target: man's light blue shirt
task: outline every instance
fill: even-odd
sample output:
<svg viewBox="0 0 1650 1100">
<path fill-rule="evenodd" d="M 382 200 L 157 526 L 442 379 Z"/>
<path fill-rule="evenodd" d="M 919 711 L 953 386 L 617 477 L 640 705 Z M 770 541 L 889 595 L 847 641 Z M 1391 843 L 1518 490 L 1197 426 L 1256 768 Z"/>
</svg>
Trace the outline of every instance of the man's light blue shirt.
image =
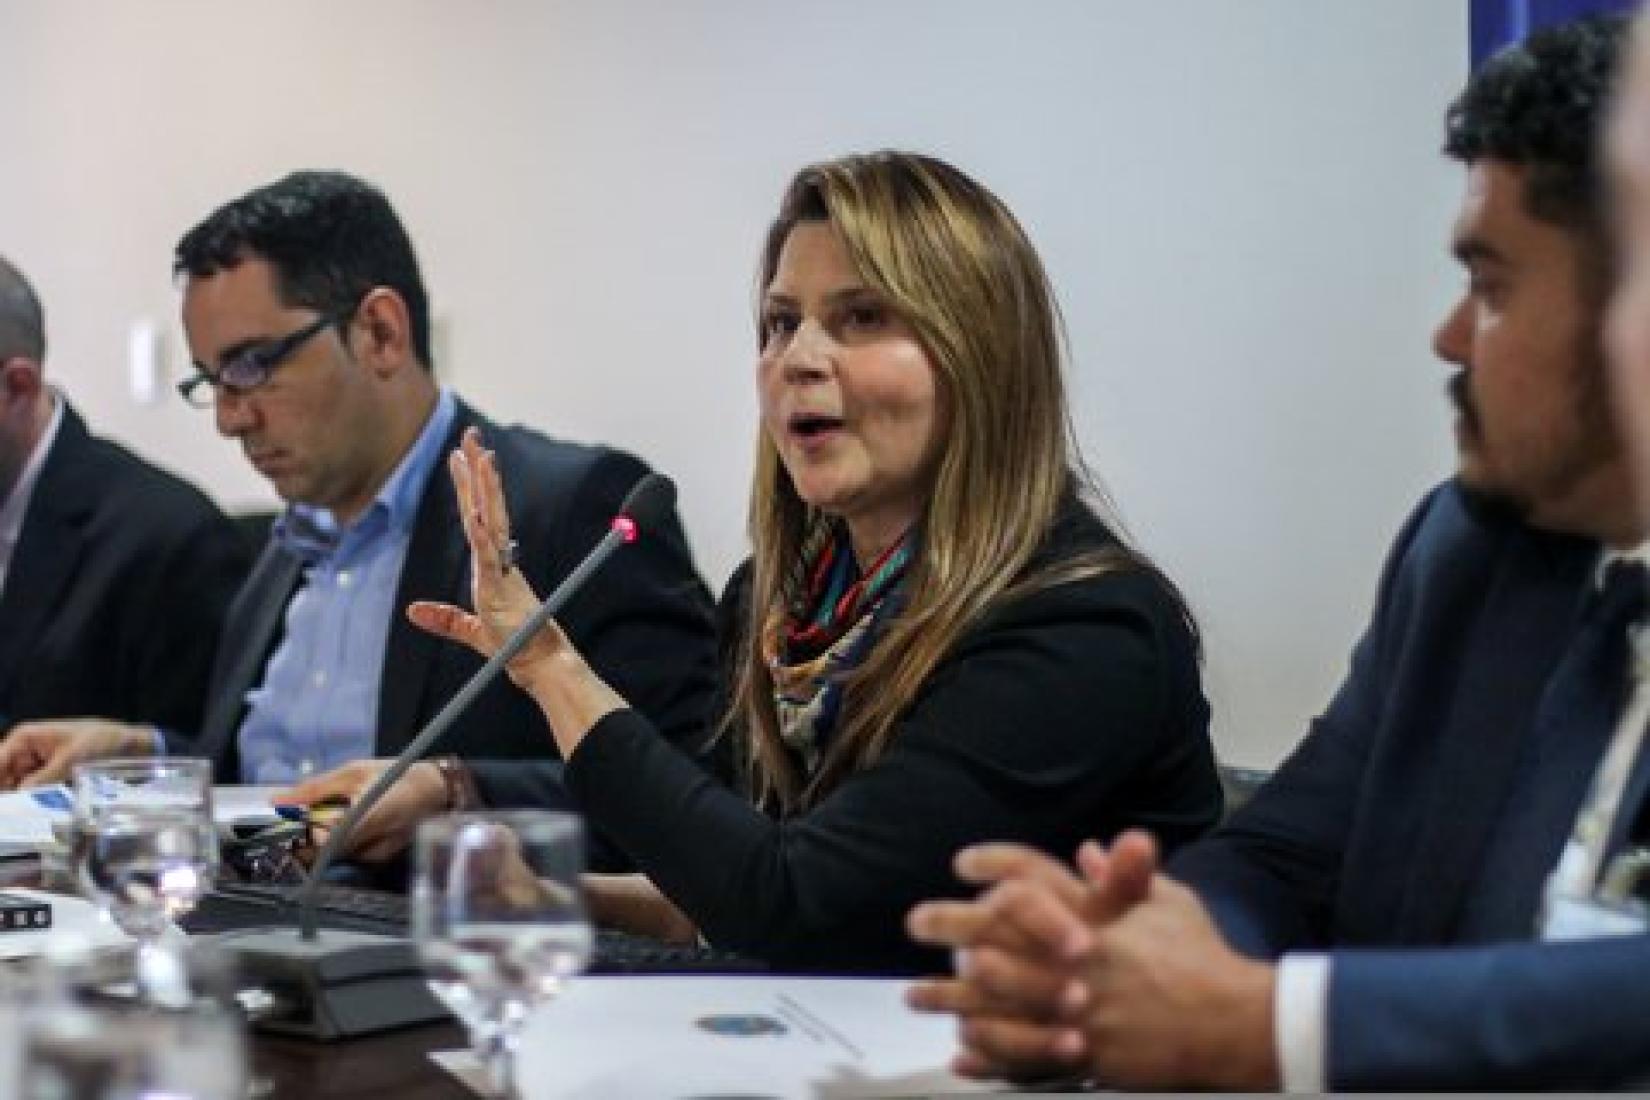
<svg viewBox="0 0 1650 1100">
<path fill-rule="evenodd" d="M 301 585 L 286 609 L 283 636 L 266 667 L 263 682 L 247 693 L 248 713 L 239 731 L 241 778 L 251 784 L 285 784 L 375 753 L 380 685 L 391 618 L 402 612 L 394 603 L 420 501 L 439 462 L 456 415 L 456 400 L 445 387 L 421 434 L 364 513 L 348 526 L 340 528 L 330 510 L 295 503 L 277 520 L 272 537 L 305 562 Z"/>
</svg>

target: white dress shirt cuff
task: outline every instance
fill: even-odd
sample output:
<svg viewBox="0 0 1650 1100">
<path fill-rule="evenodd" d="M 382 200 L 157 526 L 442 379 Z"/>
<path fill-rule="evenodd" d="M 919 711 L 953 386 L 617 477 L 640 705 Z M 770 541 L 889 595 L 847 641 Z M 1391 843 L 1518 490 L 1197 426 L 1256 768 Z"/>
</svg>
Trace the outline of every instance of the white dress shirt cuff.
<svg viewBox="0 0 1650 1100">
<path fill-rule="evenodd" d="M 1283 1091 L 1291 1094 L 1324 1092 L 1327 1087 L 1326 1079 L 1328 998 L 1330 978 L 1330 957 L 1322 954 L 1288 954 L 1278 963 L 1273 1011 L 1276 1050 Z"/>
<path fill-rule="evenodd" d="M 154 756 L 163 757 L 167 755 L 167 741 L 163 733 L 158 727 L 150 726 L 148 730 L 152 745 L 152 752 Z"/>
</svg>

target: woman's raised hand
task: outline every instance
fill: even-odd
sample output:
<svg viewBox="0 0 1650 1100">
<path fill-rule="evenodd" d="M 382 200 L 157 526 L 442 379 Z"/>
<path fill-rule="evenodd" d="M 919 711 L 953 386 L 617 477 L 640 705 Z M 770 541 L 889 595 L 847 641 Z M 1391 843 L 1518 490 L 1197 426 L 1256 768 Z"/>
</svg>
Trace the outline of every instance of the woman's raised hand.
<svg viewBox="0 0 1650 1100">
<path fill-rule="evenodd" d="M 472 612 L 442 602 L 418 601 L 408 606 L 407 615 L 415 625 L 433 634 L 465 645 L 484 657 L 491 657 L 538 608 L 540 602 L 517 565 L 518 547 L 510 532 L 510 522 L 494 453 L 483 446 L 478 428 L 472 427 L 465 431 L 460 447 L 449 457 L 449 469 L 455 488 L 460 516 L 471 552 Z M 564 634 L 551 622 L 506 666 L 515 683 L 526 688 L 536 673 L 568 646 Z"/>
</svg>

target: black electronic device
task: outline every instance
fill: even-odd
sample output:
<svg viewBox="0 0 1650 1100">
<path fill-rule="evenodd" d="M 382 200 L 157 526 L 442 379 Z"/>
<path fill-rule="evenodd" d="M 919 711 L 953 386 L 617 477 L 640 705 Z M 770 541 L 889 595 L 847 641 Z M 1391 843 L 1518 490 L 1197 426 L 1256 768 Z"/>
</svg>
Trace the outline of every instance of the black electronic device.
<svg viewBox="0 0 1650 1100">
<path fill-rule="evenodd" d="M 237 818 L 230 826 L 229 835 L 220 840 L 223 873 L 234 880 L 244 882 L 302 882 L 303 873 L 296 851 L 307 840 L 309 833 L 306 825 L 276 817 Z"/>
<path fill-rule="evenodd" d="M 295 824 L 272 811 L 266 814 L 258 813 L 235 817 L 228 825 L 228 834 L 230 839 L 251 839 L 269 830 L 281 828 Z"/>
<path fill-rule="evenodd" d="M 50 902 L 36 897 L 8 892 L 0 892 L 0 932 L 27 931 L 46 929 L 52 927 L 52 907 Z"/>
<path fill-rule="evenodd" d="M 446 1018 L 447 1012 L 426 985 L 413 944 L 405 938 L 321 927 L 319 893 L 326 885 L 326 871 L 359 821 L 412 764 L 422 758 L 477 695 L 495 681 L 506 665 L 550 620 L 619 546 L 635 541 L 640 531 L 649 531 L 673 508 L 675 486 L 664 476 L 650 472 L 631 489 L 605 536 L 508 640 L 413 739 L 349 809 L 318 851 L 306 884 L 298 890 L 294 914 L 297 928 L 274 926 L 223 937 L 223 944 L 237 956 L 242 973 L 277 1005 L 254 1020 L 254 1026 L 319 1039 L 337 1039 Z"/>
</svg>

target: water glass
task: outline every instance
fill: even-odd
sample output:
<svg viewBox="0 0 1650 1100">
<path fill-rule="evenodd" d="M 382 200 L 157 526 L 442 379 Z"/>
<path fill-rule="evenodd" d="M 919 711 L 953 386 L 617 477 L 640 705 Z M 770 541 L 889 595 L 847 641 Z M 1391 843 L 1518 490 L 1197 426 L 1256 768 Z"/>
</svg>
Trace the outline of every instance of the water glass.
<svg viewBox="0 0 1650 1100">
<path fill-rule="evenodd" d="M 72 861 L 82 892 L 108 912 L 117 925 L 138 942 L 134 976 L 140 994 L 153 1003 L 183 1005 L 190 995 L 180 956 L 163 946 L 176 918 L 189 911 L 210 887 L 218 865 L 218 845 L 212 810 L 212 774 L 210 762 L 198 759 L 144 758 L 98 761 L 77 766 L 74 771 L 75 817 Z"/>
<path fill-rule="evenodd" d="M 583 830 L 577 816 L 546 810 L 447 815 L 422 823 L 417 834 L 412 899 L 413 930 L 430 987 L 466 1026 L 495 1096 L 517 1096 L 514 1069 L 520 1028 L 533 1008 L 553 998 L 566 981 L 589 965 L 593 938 L 580 887 L 584 851 Z"/>
<path fill-rule="evenodd" d="M 247 1094 L 247 1060 L 244 1026 L 228 998 L 233 983 L 221 957 L 202 960 L 200 951 L 181 956 L 192 985 L 202 993 L 175 1007 L 161 1007 L 120 997 L 117 991 L 133 986 L 134 954 L 81 954 L 60 951 L 24 971 L 9 975 L 5 998 L 15 1037 L 14 1056 L 0 1073 L 0 1095 L 39 1100 L 244 1100 Z"/>
</svg>

